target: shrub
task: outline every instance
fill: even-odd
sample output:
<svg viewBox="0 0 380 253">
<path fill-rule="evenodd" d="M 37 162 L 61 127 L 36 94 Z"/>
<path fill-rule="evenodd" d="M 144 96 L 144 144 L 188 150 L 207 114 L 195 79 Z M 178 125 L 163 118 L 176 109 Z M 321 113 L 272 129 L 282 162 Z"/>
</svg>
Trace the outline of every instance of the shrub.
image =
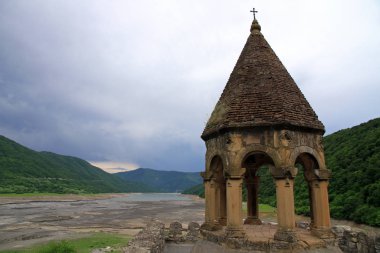
<svg viewBox="0 0 380 253">
<path fill-rule="evenodd" d="M 72 245 L 71 245 L 66 241 L 62 241 L 60 242 L 53 242 L 48 244 L 45 248 L 39 250 L 35 253 L 76 253 L 76 251 Z"/>
</svg>

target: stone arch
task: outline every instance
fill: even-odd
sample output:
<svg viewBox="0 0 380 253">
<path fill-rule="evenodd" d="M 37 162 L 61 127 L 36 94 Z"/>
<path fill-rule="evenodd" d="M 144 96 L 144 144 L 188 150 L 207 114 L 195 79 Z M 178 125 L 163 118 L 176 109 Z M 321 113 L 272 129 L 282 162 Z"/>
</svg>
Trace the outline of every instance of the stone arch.
<svg viewBox="0 0 380 253">
<path fill-rule="evenodd" d="M 258 225 L 262 223 L 259 217 L 259 193 L 260 177 L 258 174 L 259 169 L 264 165 L 275 166 L 275 163 L 273 159 L 269 154 L 265 152 L 268 149 L 262 149 L 258 152 L 257 149 L 251 149 L 244 155 L 241 161 L 241 167 L 245 168 L 244 180 L 247 193 L 247 216 L 244 222 L 246 224 L 251 224 Z"/>
<path fill-rule="evenodd" d="M 290 159 L 290 163 L 291 165 L 295 165 L 296 163 L 296 161 L 301 154 L 305 153 L 309 155 L 315 159 L 318 165 L 318 168 L 321 169 L 326 169 L 325 163 L 324 163 L 322 158 L 316 150 L 310 147 L 306 146 L 298 146 L 300 147 L 296 147 L 291 154 Z"/>
<path fill-rule="evenodd" d="M 280 167 L 281 163 L 281 158 L 277 151 L 273 149 L 266 146 L 260 145 L 252 145 L 243 149 L 237 154 L 237 158 L 240 163 L 239 165 L 242 165 L 245 159 L 250 155 L 254 153 L 264 153 L 272 159 L 274 167 Z"/>
<path fill-rule="evenodd" d="M 224 171 L 227 167 L 227 163 L 228 164 L 226 160 L 226 156 L 218 152 L 213 152 L 212 154 L 208 155 L 207 154 L 206 161 L 206 171 L 211 174 L 210 175 L 211 177 L 212 171 L 212 163 L 214 159 L 218 159 L 219 158 L 221 160 L 223 169 Z"/>
<path fill-rule="evenodd" d="M 317 175 L 319 174 L 320 167 L 320 163 L 315 155 L 314 156 L 311 148 L 306 149 L 306 148 L 302 150 L 305 152 L 299 152 L 294 161 L 294 165 L 298 164 L 302 165 L 304 178 L 306 180 L 308 192 L 309 201 L 310 219 L 311 223 L 310 226 L 313 227 L 314 225 L 314 221 L 319 218 L 316 217 L 317 213 L 315 212 L 316 206 L 315 208 L 315 203 L 313 191 L 313 180 L 317 179 Z"/>
<path fill-rule="evenodd" d="M 318 172 L 320 169 L 319 163 L 317 159 L 312 154 L 304 152 L 304 153 L 299 154 L 296 159 L 294 164 L 300 164 L 303 166 L 304 170 L 304 175 L 306 180 L 309 181 L 310 181 L 316 178 L 319 173 Z"/>
<path fill-rule="evenodd" d="M 223 170 L 223 161 L 220 155 L 214 155 L 211 160 L 209 166 L 210 171 L 214 174 L 214 173 L 218 173 L 222 168 Z"/>
<path fill-rule="evenodd" d="M 227 205 L 226 184 L 226 180 L 224 170 L 224 164 L 222 157 L 219 155 L 214 155 L 211 159 L 209 165 L 209 170 L 211 174 L 212 179 L 212 184 L 214 189 L 213 193 L 215 200 L 211 208 L 213 211 L 215 224 L 222 225 L 226 225 L 227 219 Z"/>
</svg>

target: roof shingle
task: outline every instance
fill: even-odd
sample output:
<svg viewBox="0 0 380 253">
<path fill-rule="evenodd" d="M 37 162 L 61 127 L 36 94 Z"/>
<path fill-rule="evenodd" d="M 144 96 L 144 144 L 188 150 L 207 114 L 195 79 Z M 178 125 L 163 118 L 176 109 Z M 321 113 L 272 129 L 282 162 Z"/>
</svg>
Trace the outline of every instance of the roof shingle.
<svg viewBox="0 0 380 253">
<path fill-rule="evenodd" d="M 292 126 L 318 130 L 324 132 L 324 127 L 322 123 L 286 69 L 269 45 L 260 31 L 261 27 L 255 19 L 251 28 L 251 33 L 233 70 L 220 98 L 213 111 L 202 134 L 202 138 L 205 139 L 210 135 L 223 129 L 230 128 L 283 125 Z"/>
</svg>

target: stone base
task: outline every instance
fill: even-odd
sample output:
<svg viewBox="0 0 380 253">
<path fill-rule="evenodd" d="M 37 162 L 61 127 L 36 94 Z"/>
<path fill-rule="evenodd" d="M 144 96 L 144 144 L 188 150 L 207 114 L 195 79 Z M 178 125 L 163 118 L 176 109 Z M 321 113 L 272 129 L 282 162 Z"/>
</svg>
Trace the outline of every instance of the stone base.
<svg viewBox="0 0 380 253">
<path fill-rule="evenodd" d="M 262 223 L 262 222 L 259 218 L 255 217 L 247 217 L 244 222 L 244 224 L 255 225 L 261 225 Z"/>
<path fill-rule="evenodd" d="M 227 238 L 245 238 L 246 236 L 244 229 L 241 227 L 230 227 L 228 225 L 225 231 L 225 234 Z"/>
<path fill-rule="evenodd" d="M 311 233 L 315 236 L 322 239 L 330 239 L 335 238 L 335 236 L 331 229 L 329 228 L 311 228 Z"/>
<path fill-rule="evenodd" d="M 222 226 L 226 226 L 227 224 L 227 218 L 225 217 L 221 218 L 219 218 L 218 223 Z"/>
<path fill-rule="evenodd" d="M 295 232 L 290 230 L 277 230 L 274 236 L 274 240 L 281 241 L 290 242 L 288 243 L 293 243 L 298 241 L 297 236 Z"/>
<path fill-rule="evenodd" d="M 220 224 L 216 223 L 210 223 L 206 222 L 202 224 L 201 227 L 202 230 L 214 231 L 221 230 L 222 228 L 222 226 Z"/>
</svg>

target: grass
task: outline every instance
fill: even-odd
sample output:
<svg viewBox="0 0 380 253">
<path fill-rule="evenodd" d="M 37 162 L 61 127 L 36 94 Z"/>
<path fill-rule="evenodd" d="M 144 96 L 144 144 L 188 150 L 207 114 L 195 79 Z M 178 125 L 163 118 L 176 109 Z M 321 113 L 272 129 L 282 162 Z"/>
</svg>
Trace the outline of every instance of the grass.
<svg viewBox="0 0 380 253">
<path fill-rule="evenodd" d="M 29 248 L 22 249 L 18 250 L 14 250 L 0 251 L 0 253 L 90 253 L 93 249 L 111 247 L 113 250 L 109 252 L 118 253 L 122 252 L 121 248 L 126 246 L 131 238 L 125 235 L 106 233 L 96 233 L 91 236 L 83 238 L 64 241 L 53 241 L 46 244 L 36 245 Z"/>
<path fill-rule="evenodd" d="M 272 213 L 276 211 L 276 208 L 273 207 L 269 205 L 265 204 L 259 204 L 259 211 L 262 212 L 268 213 Z"/>
<path fill-rule="evenodd" d="M 269 205 L 265 204 L 259 204 L 259 212 L 264 213 L 274 213 L 276 210 L 277 209 Z M 247 203 L 245 202 L 243 202 L 243 206 L 242 207 L 243 211 L 247 212 Z"/>
</svg>

